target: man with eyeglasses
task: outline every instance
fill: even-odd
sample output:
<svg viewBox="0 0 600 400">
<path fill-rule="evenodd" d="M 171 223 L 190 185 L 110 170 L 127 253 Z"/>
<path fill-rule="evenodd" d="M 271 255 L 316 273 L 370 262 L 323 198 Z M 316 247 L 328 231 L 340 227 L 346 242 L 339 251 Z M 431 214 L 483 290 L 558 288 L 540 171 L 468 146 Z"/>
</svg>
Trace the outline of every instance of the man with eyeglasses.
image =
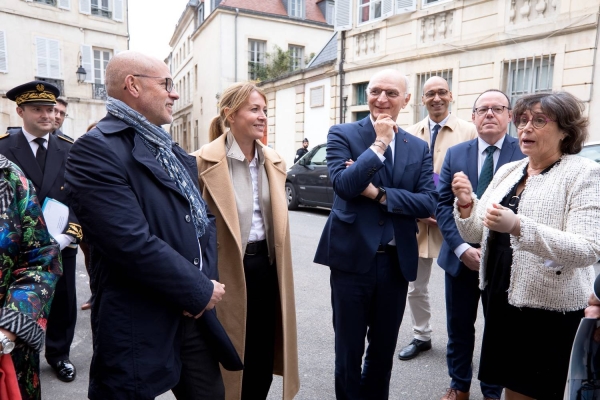
<svg viewBox="0 0 600 400">
<path fill-rule="evenodd" d="M 477 135 L 474 125 L 457 117 L 448 110 L 453 99 L 448 83 L 443 77 L 433 76 L 426 81 L 423 87 L 422 103 L 426 107 L 428 114 L 424 119 L 406 129 L 410 133 L 422 139 L 428 143 L 433 160 L 434 179 L 436 186 L 446 152 L 450 147 L 468 140 L 474 139 Z M 431 318 L 431 310 L 428 287 L 434 258 L 437 258 L 442 244 L 442 237 L 435 218 L 432 214 L 427 218 L 420 219 L 418 223 L 419 264 L 418 268 L 417 279 L 409 284 L 408 297 L 408 305 L 411 312 L 413 327 L 413 340 L 399 352 L 398 359 L 407 361 L 414 358 L 422 351 L 430 350 L 432 346 L 431 341 L 432 330 L 430 322 Z"/>
<path fill-rule="evenodd" d="M 66 191 L 89 238 L 92 258 L 92 282 L 96 295 L 92 308 L 93 356 L 91 364 L 88 396 L 92 400 L 117 399 L 153 399 L 170 389 L 179 400 L 224 399 L 224 387 L 218 362 L 228 369 L 239 370 L 243 367 L 237 353 L 216 317 L 214 308 L 225 293 L 224 285 L 218 282 L 215 220 L 201 197 L 198 187 L 196 161 L 174 142 L 162 125 L 172 123 L 172 108 L 179 95 L 174 89 L 169 69 L 161 60 L 132 51 L 125 51 L 114 56 L 106 66 L 107 115 L 91 130 L 76 141 L 70 153 L 66 168 Z"/>
<path fill-rule="evenodd" d="M 372 77 L 367 89 L 370 115 L 360 121 L 332 126 L 328 133 L 327 164 L 335 194 L 334 203 L 320 240 L 314 261 L 330 267 L 330 278 L 335 338 L 335 390 L 337 399 L 387 399 L 389 395 L 389 384 L 398 334 L 405 307 L 408 282 L 416 279 L 418 259 L 415 218 L 426 218 L 433 214 L 437 201 L 437 193 L 433 182 L 431 158 L 427 143 L 406 133 L 395 124 L 399 114 L 410 99 L 407 78 L 396 70 L 383 70 Z M 365 353 L 365 335 L 369 343 Z"/>
<path fill-rule="evenodd" d="M 461 171 L 467 175 L 479 198 L 487 188 L 496 170 L 504 164 L 524 158 L 516 138 L 507 135 L 512 116 L 509 99 L 503 92 L 491 89 L 482 93 L 476 100 L 473 108 L 472 119 L 478 134 L 478 138 L 459 144 L 448 149 L 441 171 L 438 189 L 440 197 L 436 213 L 438 223 L 444 240 L 438 258 L 438 263 L 445 271 L 446 306 L 448 339 L 447 350 L 447 362 L 451 383 L 442 400 L 468 400 L 472 376 L 472 361 L 475 343 L 475 325 L 480 294 L 479 283 L 480 251 L 479 244 L 465 243 L 458 232 L 453 214 L 455 196 L 452 191 L 451 183 L 455 173 Z M 480 382 L 481 390 L 485 400 L 500 399 L 502 391 L 501 387 Z M 484 316 L 486 308 L 486 299 L 482 297 Z"/>
<path fill-rule="evenodd" d="M 67 135 L 63 133 L 61 129 L 64 123 L 66 117 L 68 116 L 67 111 L 68 101 L 63 97 L 58 97 L 56 100 L 55 110 L 54 108 L 55 114 L 54 129 L 53 134 L 55 134 L 71 141 L 74 142 L 74 139 Z"/>
<path fill-rule="evenodd" d="M 73 141 L 53 133 L 55 129 L 55 108 L 60 90 L 55 86 L 45 81 L 32 81 L 16 87 L 6 93 L 7 98 L 16 102 L 18 115 L 23 119 L 23 127 L 11 130 L 4 135 L 0 135 L 0 152 L 20 167 L 36 189 L 40 204 L 44 205 L 47 198 L 56 200 L 66 205 L 70 205 L 64 190 L 65 163 Z M 53 236 L 60 246 L 62 258 L 63 274 L 57 283 L 46 328 L 45 351 L 46 360 L 61 381 L 70 382 L 76 378 L 76 368 L 70 360 L 70 349 L 74 336 L 77 315 L 75 278 L 77 245 L 83 237 L 81 228 L 73 210 L 69 210 L 68 221 L 62 233 Z"/>
</svg>

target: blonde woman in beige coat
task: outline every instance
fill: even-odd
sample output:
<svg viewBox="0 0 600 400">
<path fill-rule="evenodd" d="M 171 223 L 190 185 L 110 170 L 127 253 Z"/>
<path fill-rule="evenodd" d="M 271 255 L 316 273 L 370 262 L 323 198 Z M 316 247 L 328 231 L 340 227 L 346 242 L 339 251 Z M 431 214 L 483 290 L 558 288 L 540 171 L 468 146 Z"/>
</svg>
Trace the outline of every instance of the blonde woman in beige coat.
<svg viewBox="0 0 600 400">
<path fill-rule="evenodd" d="M 225 90 L 219 104 L 220 114 L 212 120 L 210 131 L 210 143 L 193 153 L 197 158 L 199 181 L 203 196 L 217 220 L 218 260 L 220 281 L 226 285 L 228 293 L 217 309 L 219 317 L 244 363 L 244 371 L 233 372 L 222 370 L 227 400 L 247 399 L 255 400 L 266 399 L 274 374 L 283 375 L 283 399 L 293 399 L 299 388 L 295 306 L 288 213 L 285 192 L 286 164 L 277 153 L 260 142 L 267 122 L 266 111 L 266 97 L 262 91 L 251 83 L 237 83 Z"/>
</svg>

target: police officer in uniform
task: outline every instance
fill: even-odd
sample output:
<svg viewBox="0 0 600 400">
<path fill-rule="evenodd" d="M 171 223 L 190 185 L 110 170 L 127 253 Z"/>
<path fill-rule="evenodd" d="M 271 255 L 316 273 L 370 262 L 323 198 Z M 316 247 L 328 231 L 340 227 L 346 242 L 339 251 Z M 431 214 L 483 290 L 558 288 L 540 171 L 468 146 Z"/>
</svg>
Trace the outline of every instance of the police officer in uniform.
<svg viewBox="0 0 600 400">
<path fill-rule="evenodd" d="M 42 81 L 32 81 L 9 90 L 6 94 L 7 98 L 16 102 L 18 115 L 23 119 L 23 127 L 10 130 L 0 136 L 0 153 L 19 166 L 35 187 L 41 205 L 47 197 L 68 205 L 64 187 L 65 163 L 73 141 L 64 136 L 53 133 L 55 117 L 54 107 L 60 92 L 56 86 Z M 76 310 L 75 272 L 77 245 L 82 238 L 82 230 L 72 210 L 70 210 L 68 222 L 62 234 L 53 237 L 60 245 L 62 255 L 63 273 L 57 284 L 46 329 L 46 359 L 56 373 L 58 378 L 65 382 L 74 381 L 76 374 L 76 369 L 69 359 L 70 346 L 73 340 L 76 321 Z"/>
</svg>

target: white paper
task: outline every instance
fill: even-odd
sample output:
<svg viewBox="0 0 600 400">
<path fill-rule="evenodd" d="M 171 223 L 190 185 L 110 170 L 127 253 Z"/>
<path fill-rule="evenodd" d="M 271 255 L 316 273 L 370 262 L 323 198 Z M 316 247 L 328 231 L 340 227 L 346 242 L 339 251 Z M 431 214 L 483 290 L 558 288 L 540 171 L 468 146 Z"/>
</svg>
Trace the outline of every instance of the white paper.
<svg viewBox="0 0 600 400">
<path fill-rule="evenodd" d="M 52 198 L 46 198 L 42 207 L 44 218 L 46 222 L 49 233 L 54 237 L 58 235 L 62 234 L 68 222 L 69 212 L 69 208 L 64 204 Z"/>
</svg>

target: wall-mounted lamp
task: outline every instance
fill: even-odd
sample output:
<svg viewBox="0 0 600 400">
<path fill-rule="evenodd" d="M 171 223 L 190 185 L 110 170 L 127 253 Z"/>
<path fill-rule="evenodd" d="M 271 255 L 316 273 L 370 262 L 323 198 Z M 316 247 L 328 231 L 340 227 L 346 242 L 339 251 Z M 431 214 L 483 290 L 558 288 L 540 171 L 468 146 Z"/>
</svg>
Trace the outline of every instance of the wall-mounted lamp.
<svg viewBox="0 0 600 400">
<path fill-rule="evenodd" d="M 77 78 L 78 83 L 81 83 L 85 82 L 87 73 L 85 69 L 83 68 L 82 63 L 82 58 L 80 54 L 80 64 L 76 72 Z"/>
<path fill-rule="evenodd" d="M 346 95 L 342 97 L 343 101 L 343 113 L 346 114 L 347 110 L 347 104 L 348 96 Z"/>
</svg>

